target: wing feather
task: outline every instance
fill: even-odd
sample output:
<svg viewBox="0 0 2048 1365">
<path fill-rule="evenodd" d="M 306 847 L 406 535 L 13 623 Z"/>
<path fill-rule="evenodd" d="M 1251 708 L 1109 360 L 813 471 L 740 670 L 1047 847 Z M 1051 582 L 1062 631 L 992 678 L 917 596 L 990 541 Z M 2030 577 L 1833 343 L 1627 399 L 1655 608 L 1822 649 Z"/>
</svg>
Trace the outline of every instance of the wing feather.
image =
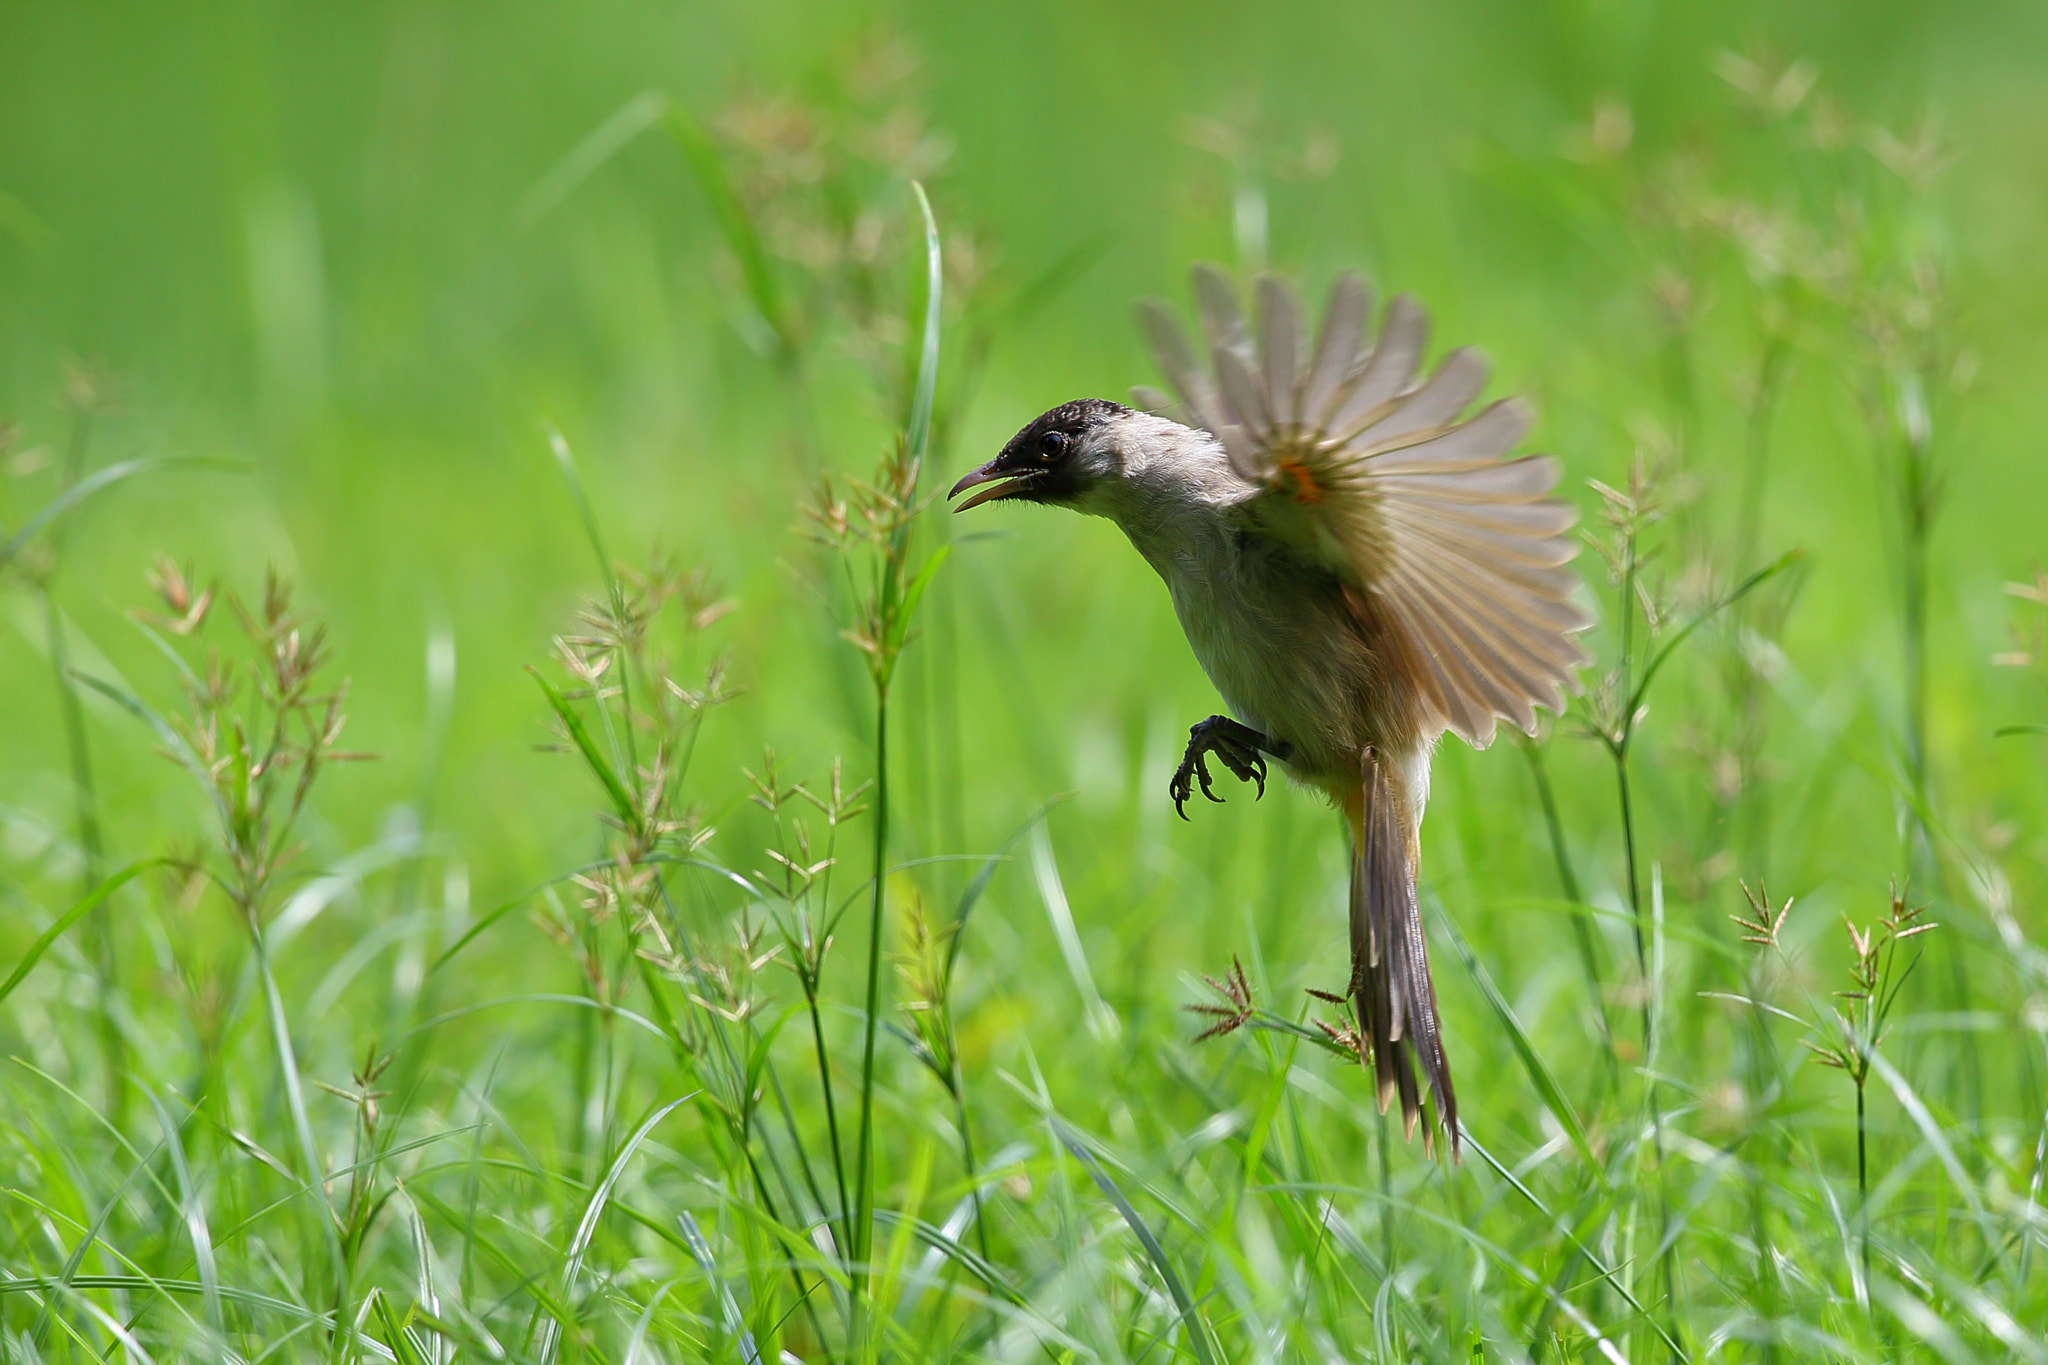
<svg viewBox="0 0 2048 1365">
<path fill-rule="evenodd" d="M 1376 344 L 1365 345 L 1372 294 L 1354 274 L 1335 280 L 1312 357 L 1304 357 L 1300 302 L 1288 282 L 1266 275 L 1255 286 L 1255 329 L 1249 331 L 1232 286 L 1215 267 L 1197 266 L 1192 281 L 1211 364 L 1205 374 L 1169 314 L 1153 305 L 1140 310 L 1141 320 L 1161 366 L 1198 422 L 1218 438 L 1237 473 L 1261 489 L 1247 510 L 1263 528 L 1332 566 L 1364 628 L 1400 658 L 1396 668 L 1420 723 L 1432 732 L 1449 729 L 1479 747 L 1491 742 L 1499 718 L 1532 730 L 1538 706 L 1556 710 L 1587 657 L 1574 636 L 1591 622 L 1575 601 L 1573 508 L 1551 496 L 1561 468 L 1546 456 L 1511 457 L 1532 420 L 1526 406 L 1512 398 L 1462 417 L 1488 381 L 1488 364 L 1476 350 L 1455 350 L 1418 384 L 1429 323 L 1423 308 L 1405 294 L 1391 301 Z M 1396 997 L 1415 989 L 1392 945 L 1378 944 Z"/>
<path fill-rule="evenodd" d="M 1259 278 L 1256 288 L 1265 390 L 1271 418 L 1277 427 L 1290 427 L 1298 421 L 1299 377 L 1297 370 L 1300 329 L 1300 305 L 1290 285 L 1277 275 L 1265 274 Z"/>
<path fill-rule="evenodd" d="M 1427 618 L 1428 603 L 1411 593 L 1386 594 L 1399 602 L 1393 612 L 1411 641 L 1411 653 L 1423 662 L 1432 676 L 1433 688 L 1442 707 L 1439 723 L 1472 744 L 1491 742 L 1495 710 L 1485 683 L 1476 676 L 1461 650 L 1448 646 L 1440 629 Z"/>
<path fill-rule="evenodd" d="M 1339 276 L 1332 287 L 1318 348 L 1307 379 L 1302 412 L 1303 421 L 1321 427 L 1326 425 L 1347 378 L 1351 375 L 1364 334 L 1366 320 L 1371 311 L 1372 294 L 1359 277 L 1348 272 Z"/>
<path fill-rule="evenodd" d="M 1557 535 L 1531 536 L 1486 515 L 1493 508 L 1481 508 L 1475 516 L 1472 506 L 1417 499 L 1401 518 L 1404 530 L 1443 544 L 1466 545 L 1498 563 L 1520 569 L 1557 570 L 1575 556 L 1576 546 Z M 1558 580 L 1568 585 L 1571 579 L 1560 575 Z"/>
<path fill-rule="evenodd" d="M 1480 592 L 1497 603 L 1504 619 L 1554 631 L 1554 648 L 1543 651 L 1546 655 L 1579 663 L 1584 657 L 1569 636 L 1590 626 L 1590 620 L 1570 598 L 1577 580 L 1562 564 L 1534 565 L 1516 560 L 1444 523 L 1405 518 L 1396 538 L 1414 550 L 1403 559 L 1406 571 L 1445 579 L 1460 592 Z M 1569 551 L 1568 544 L 1551 552 Z"/>
<path fill-rule="evenodd" d="M 1144 300 L 1137 305 L 1137 316 L 1161 368 L 1197 421 L 1212 431 L 1221 421 L 1210 384 L 1206 381 L 1178 323 L 1164 306 L 1153 300 Z"/>
<path fill-rule="evenodd" d="M 1565 562 L 1576 555 L 1576 546 L 1563 535 L 1577 523 L 1577 513 L 1569 504 L 1546 499 L 1527 503 L 1490 505 L 1480 509 L 1460 504 L 1434 504 L 1431 510 L 1449 520 L 1487 529 L 1503 536 L 1524 538 L 1551 546 L 1562 556 L 1554 562 Z"/>
<path fill-rule="evenodd" d="M 1151 386 L 1135 385 L 1130 392 L 1132 406 L 1140 410 L 1185 423 L 1192 415 L 1186 405 L 1178 403 L 1168 394 Z"/>
<path fill-rule="evenodd" d="M 1417 599 L 1425 608 L 1422 646 L 1454 659 L 1471 687 L 1477 690 L 1483 716 L 1478 732 L 1459 735 L 1476 747 L 1484 747 L 1492 740 L 1495 716 L 1506 718 L 1526 730 L 1534 727 L 1533 702 L 1550 699 L 1544 682 L 1525 674 L 1520 662 L 1504 651 L 1503 643 L 1470 613 L 1467 603 L 1436 578 L 1402 574 L 1391 580 L 1390 586 Z"/>
<path fill-rule="evenodd" d="M 1261 441 L 1240 424 L 1224 423 L 1209 428 L 1224 447 L 1229 462 L 1239 477 L 1254 485 L 1263 484 L 1270 469 L 1270 453 Z"/>
<path fill-rule="evenodd" d="M 1365 480 L 1382 496 L 1394 496 L 1467 504 L 1490 505 L 1503 502 L 1526 502 L 1545 496 L 1557 481 L 1557 465 L 1547 457 L 1532 456 L 1510 461 L 1454 467 L 1444 472 L 1395 472 L 1368 466 L 1361 471 Z"/>
<path fill-rule="evenodd" d="M 1474 348 L 1463 348 L 1451 353 L 1418 391 L 1391 414 L 1363 433 L 1361 439 L 1376 443 L 1417 431 L 1437 428 L 1456 419 L 1483 390 L 1491 372 L 1486 358 Z"/>
<path fill-rule="evenodd" d="M 1560 701 L 1554 677 L 1557 670 L 1571 661 L 1572 647 L 1562 646 L 1532 630 L 1503 610 L 1501 601 L 1487 598 L 1445 579 L 1414 575 L 1406 577 L 1405 588 L 1431 600 L 1449 620 L 1456 621 L 1467 645 L 1481 648 L 1485 652 L 1475 658 L 1481 668 L 1497 677 L 1509 679 L 1536 699 L 1554 706 Z"/>
<path fill-rule="evenodd" d="M 1397 535 L 1401 540 L 1411 540 L 1419 553 L 1414 557 L 1438 561 L 1448 573 L 1492 586 L 1500 595 L 1516 599 L 1506 605 L 1519 612 L 1526 611 L 1560 631 L 1582 630 L 1591 623 L 1569 599 L 1575 583 L 1571 574 L 1556 566 L 1534 566 L 1515 562 L 1481 544 L 1476 545 L 1430 526 L 1403 525 Z"/>
<path fill-rule="evenodd" d="M 1439 467 L 1481 463 L 1493 466 L 1524 436 L 1533 417 L 1525 403 L 1508 398 L 1487 407 L 1470 419 L 1453 425 L 1434 425 L 1385 440 L 1371 440 L 1372 429 L 1333 446 L 1349 464 L 1371 460 L 1374 473 L 1383 476 L 1399 472 L 1427 472 Z"/>
<path fill-rule="evenodd" d="M 1436 734 L 1448 729 L 1461 735 L 1477 729 L 1483 718 L 1471 711 L 1471 692 L 1461 669 L 1454 678 L 1442 659 L 1412 643 L 1406 650 L 1410 664 L 1409 673 L 1417 680 L 1416 697 L 1420 723 Z M 1416 634 L 1406 604 L 1387 603 L 1383 613 L 1392 623 L 1395 632 L 1404 641 Z"/>
<path fill-rule="evenodd" d="M 1214 353 L 1215 367 L 1223 400 L 1229 411 L 1227 419 L 1235 421 L 1263 443 L 1269 438 L 1272 426 L 1263 391 L 1244 352 L 1233 346 L 1218 346 Z"/>
<path fill-rule="evenodd" d="M 1249 341 L 1233 287 L 1216 267 L 1199 263 L 1191 271 L 1191 278 L 1205 335 L 1212 349 L 1227 346 L 1249 349 Z"/>
<path fill-rule="evenodd" d="M 1429 324 L 1427 314 L 1410 295 L 1397 295 L 1389 306 L 1389 315 L 1378 344 L 1372 349 L 1354 386 L 1326 427 L 1331 435 L 1347 438 L 1370 425 L 1377 417 L 1380 408 L 1409 387 L 1427 339 Z"/>
</svg>

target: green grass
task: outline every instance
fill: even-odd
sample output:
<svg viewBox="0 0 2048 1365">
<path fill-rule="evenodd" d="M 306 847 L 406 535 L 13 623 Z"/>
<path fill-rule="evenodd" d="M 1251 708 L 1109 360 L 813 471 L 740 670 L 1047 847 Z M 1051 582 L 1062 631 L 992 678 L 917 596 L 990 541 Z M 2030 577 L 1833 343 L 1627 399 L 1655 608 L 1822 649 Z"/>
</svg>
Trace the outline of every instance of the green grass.
<svg viewBox="0 0 2048 1365">
<path fill-rule="evenodd" d="M 0 1360 L 2040 1360 L 2048 1357 L 2044 741 L 2041 429 L 2040 24 L 2028 11 L 1362 13 L 1310 6 L 1261 19 L 1106 8 L 1021 19 L 780 7 L 682 14 L 618 3 L 569 31 L 540 10 L 222 13 L 223 24 L 24 13 L 0 67 L 0 410 L 14 414 L 0 469 Z M 1185 726 L 1216 708 L 1155 580 L 1107 525 L 1008 507 L 953 522 L 930 496 L 1047 405 L 1146 381 L 1127 310 L 1202 257 L 1324 280 L 1354 266 L 1433 305 L 1441 348 L 1477 341 L 1538 408 L 1585 516 L 1587 600 L 1599 614 L 1586 693 L 1536 741 L 1438 754 L 1423 893 L 1467 1141 L 1462 1165 L 1430 1160 L 1376 1112 L 1339 1011 L 1308 993 L 1343 986 L 1344 844 L 1334 816 L 1284 783 L 1173 819 L 1165 789 Z"/>
</svg>

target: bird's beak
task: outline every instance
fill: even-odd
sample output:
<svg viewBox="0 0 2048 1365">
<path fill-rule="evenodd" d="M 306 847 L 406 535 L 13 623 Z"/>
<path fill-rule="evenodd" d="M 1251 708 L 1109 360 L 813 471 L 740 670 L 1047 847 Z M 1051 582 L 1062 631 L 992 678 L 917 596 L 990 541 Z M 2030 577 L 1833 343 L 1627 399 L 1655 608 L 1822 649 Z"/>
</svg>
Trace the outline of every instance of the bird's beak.
<svg viewBox="0 0 2048 1365">
<path fill-rule="evenodd" d="M 987 502 L 1011 496 L 1027 487 L 1038 470 L 1030 467 L 1006 466 L 1000 457 L 969 473 L 956 483 L 948 495 L 949 501 L 969 489 L 984 485 L 990 485 L 958 505 L 954 510 L 962 512 Z"/>
</svg>

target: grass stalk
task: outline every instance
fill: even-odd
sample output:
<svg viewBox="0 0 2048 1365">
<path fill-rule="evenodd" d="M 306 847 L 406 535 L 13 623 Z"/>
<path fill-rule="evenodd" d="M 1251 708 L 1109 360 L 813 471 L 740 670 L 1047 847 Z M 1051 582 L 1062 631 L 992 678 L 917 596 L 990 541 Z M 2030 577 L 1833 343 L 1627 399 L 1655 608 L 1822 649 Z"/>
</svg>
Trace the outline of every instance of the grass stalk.
<svg viewBox="0 0 2048 1365">
<path fill-rule="evenodd" d="M 1644 1103 L 1649 1114 L 1658 1211 L 1658 1241 L 1663 1250 L 1659 1261 L 1665 1284 L 1666 1336 L 1677 1340 L 1677 1241 L 1670 1236 L 1670 1208 L 1664 1161 L 1665 1143 L 1664 1121 L 1655 1073 L 1657 1039 L 1655 994 L 1659 985 L 1652 966 L 1645 921 L 1648 913 L 1641 891 L 1634 803 L 1629 771 L 1627 737 L 1613 752 L 1635 947 L 1641 992 L 1641 1023 L 1645 1070 Z M 1683 1360 L 1683 1353 L 1673 1345 L 1672 1359 Z"/>
<path fill-rule="evenodd" d="M 1618 1059 L 1614 1053 L 1612 1033 L 1593 929 L 1587 918 L 1584 894 L 1572 861 L 1559 809 L 1543 752 L 1535 740 L 1524 740 L 1519 744 L 1527 762 L 1537 792 L 1561 891 L 1571 907 L 1570 920 L 1573 937 L 1610 1083 L 1617 1081 Z"/>
<path fill-rule="evenodd" d="M 285 1007 L 272 972 L 262 930 L 252 916 L 250 923 L 255 956 L 277 1067 L 299 1157 L 331 1265 L 334 1327 L 329 1339 L 329 1360 L 337 1363 L 348 1358 L 348 1344 L 353 1320 L 351 1261 L 344 1248 L 304 1100 L 296 1052 L 292 1044 Z"/>
<path fill-rule="evenodd" d="M 1675 649 L 1696 629 L 1784 566 L 1785 561 L 1759 571 L 1638 660 L 1636 623 L 1639 613 L 1652 637 L 1664 614 L 1642 589 L 1643 531 L 1662 517 L 1664 509 L 1652 474 L 1638 461 L 1626 492 L 1596 485 L 1606 505 L 1604 515 L 1613 535 L 1601 548 L 1618 591 L 1618 657 L 1593 728 L 1612 761 L 1623 847 L 1627 893 L 1638 977 L 1644 1074 L 1643 1103 L 1649 1119 L 1657 1199 L 1659 1260 L 1665 1283 L 1665 1325 L 1657 1325 L 1675 1360 L 1683 1357 L 1679 1343 L 1677 1238 L 1673 1236 L 1665 1165 L 1666 1135 L 1656 1071 L 1659 974 L 1652 960 L 1650 916 L 1657 913 L 1658 959 L 1662 957 L 1661 890 L 1653 907 L 1644 896 L 1638 821 L 1630 767 L 1631 749 L 1652 683 Z"/>
<path fill-rule="evenodd" d="M 67 528 L 61 523 L 51 527 L 48 539 L 50 559 L 40 584 L 49 655 L 60 714 L 73 801 L 74 826 L 81 858 L 79 895 L 88 895 L 105 878 L 106 858 L 97 791 L 83 706 L 74 682 L 67 627 L 56 598 L 54 581 L 62 564 Z M 90 914 L 84 932 L 97 979 L 96 1029 L 104 1074 L 103 1106 L 116 1127 L 124 1122 L 127 1089 L 122 1078 L 126 1069 L 125 1044 L 114 1003 L 119 991 L 119 966 L 110 905 L 102 904 Z M 97 404 L 96 384 L 89 376 L 74 375 L 65 395 L 73 418 L 60 469 L 59 500 L 76 493 L 85 476 L 93 417 Z"/>
<path fill-rule="evenodd" d="M 817 1180 L 809 1149 L 805 1144 L 795 1110 L 781 1079 L 779 1069 L 770 1055 L 763 1066 L 763 1073 L 776 1100 L 776 1107 L 803 1181 L 803 1187 L 827 1228 L 831 1226 L 833 1209 Z M 778 1172 L 786 1188 L 790 1188 L 788 1178 L 780 1172 L 780 1160 L 774 1157 L 764 1128 L 763 1142 L 777 1162 Z M 767 1048 L 771 1040 L 762 1037 L 756 1028 L 751 1038 L 756 1047 Z"/>
<path fill-rule="evenodd" d="M 1865 1074 L 1857 1074 L 1855 1078 L 1858 1205 L 1858 1244 L 1864 1285 L 1870 1285 L 1870 1218 L 1868 1172 L 1868 1130 Z"/>
<path fill-rule="evenodd" d="M 1933 809 L 1927 744 L 1929 571 L 1930 547 L 1940 500 L 1939 480 L 1933 468 L 1932 422 L 1924 414 L 1926 378 L 1917 368 L 1908 371 L 1902 403 L 1906 410 L 1900 422 L 1896 493 L 1900 523 L 1901 634 L 1904 744 L 1909 793 L 1910 867 L 1919 884 L 1940 890 L 1942 873 L 1926 814 Z M 1957 1071 L 1959 1096 L 1973 1134 L 1981 1132 L 1982 1084 L 1975 1034 L 1964 1030 L 1955 1039 L 1961 1054 Z M 1969 971 L 1959 938 L 1952 937 L 1945 949 L 1949 970 L 1949 1007 L 1960 1015 L 1970 1009 Z"/>
<path fill-rule="evenodd" d="M 786 1226 L 752 1146 L 751 1106 L 747 1098 L 746 1069 L 734 1048 L 728 1023 L 716 1010 L 704 1010 L 710 1025 L 709 1033 L 734 1081 L 736 1114 L 729 1103 L 716 1104 L 746 1171 L 746 1179 L 768 1220 Z M 711 984 L 706 978 L 701 957 L 685 932 L 666 881 L 657 884 L 657 894 L 682 947 L 684 957 L 691 965 L 694 987 L 710 999 Z M 791 1257 L 784 1261 L 800 1304 L 822 1349 L 828 1339 L 815 1302 L 815 1288 L 804 1276 L 801 1265 Z M 673 1040 L 687 1062 L 689 1050 L 683 1037 Z M 732 1172 L 729 1158 L 721 1161 L 730 1179 Z"/>
<path fill-rule="evenodd" d="M 986 1212 L 981 1191 L 981 1180 L 973 1143 L 972 1130 L 963 1079 L 956 1050 L 952 1058 L 950 1091 L 953 1100 L 964 1173 L 969 1183 L 970 1196 L 973 1204 L 977 1246 L 985 1262 L 991 1260 L 986 1224 Z"/>
<path fill-rule="evenodd" d="M 873 846 L 868 955 L 866 964 L 859 1119 L 855 1167 L 855 1209 L 850 1250 L 852 1295 L 858 1309 L 867 1282 L 866 1271 L 871 1246 L 874 1190 L 873 1145 L 875 1047 L 879 1023 L 881 962 L 883 955 L 889 801 L 887 684 L 883 682 L 876 689 L 875 779 L 873 803 Z"/>
<path fill-rule="evenodd" d="M 1390 1127 L 1385 1110 L 1381 1109 L 1378 1113 L 1376 1139 L 1380 1202 L 1379 1219 L 1381 1227 L 1383 1264 L 1391 1268 L 1394 1264 L 1395 1239 L 1390 1146 Z"/>
<path fill-rule="evenodd" d="M 859 1120 L 855 1166 L 855 1209 L 850 1276 L 856 1315 L 855 1340 L 864 1340 L 865 1322 L 860 1316 L 867 1286 L 874 1204 L 875 1045 L 879 1027 L 881 962 L 884 950 L 891 789 L 889 777 L 890 685 L 917 606 L 949 547 L 942 544 L 914 575 L 905 575 L 911 532 L 918 512 L 922 466 L 929 444 L 938 363 L 943 272 L 937 226 L 922 185 L 911 184 L 925 227 L 926 280 L 922 339 L 911 405 L 897 458 L 886 463 L 873 497 L 876 511 L 868 515 L 877 537 L 873 594 L 863 611 L 863 627 L 852 636 L 868 656 L 874 697 L 873 847 Z"/>
<path fill-rule="evenodd" d="M 1636 821 L 1627 750 L 1624 744 L 1613 755 L 1626 875 L 1626 887 L 1630 904 L 1633 941 L 1642 995 L 1640 1003 L 1642 1045 L 1646 1064 L 1654 1049 L 1654 1012 L 1652 1007 L 1649 953 L 1645 923 L 1646 909 L 1642 895 L 1638 861 Z"/>
<path fill-rule="evenodd" d="M 1912 816 L 1915 843 L 1912 851 L 1916 875 L 1932 873 L 1930 835 L 1922 816 L 1928 797 L 1928 768 L 1926 750 L 1928 570 L 1927 557 L 1934 513 L 1927 438 L 1909 430 L 1901 439 L 1896 492 L 1901 528 L 1900 562 L 1904 745 L 1907 773 L 1915 806 Z"/>
<path fill-rule="evenodd" d="M 824 1106 L 838 1202 L 838 1230 L 835 1236 L 842 1256 L 851 1256 L 852 1246 L 853 1211 L 849 1201 L 846 1180 L 846 1170 L 829 1058 L 815 978 L 807 976 L 804 982 L 807 1015 L 810 1023 L 821 1094 Z"/>
<path fill-rule="evenodd" d="M 66 626 L 50 584 L 44 583 L 42 594 L 50 660 L 59 706 L 74 804 L 73 811 L 81 860 L 80 895 L 88 894 L 103 880 L 106 860 L 84 710 L 74 682 Z M 116 1126 L 123 1124 L 125 1108 L 125 1045 L 115 1004 L 119 989 L 117 954 L 111 907 L 102 903 L 87 917 L 86 934 L 89 955 L 96 975 L 96 1028 L 104 1077 L 103 1105 Z"/>
</svg>

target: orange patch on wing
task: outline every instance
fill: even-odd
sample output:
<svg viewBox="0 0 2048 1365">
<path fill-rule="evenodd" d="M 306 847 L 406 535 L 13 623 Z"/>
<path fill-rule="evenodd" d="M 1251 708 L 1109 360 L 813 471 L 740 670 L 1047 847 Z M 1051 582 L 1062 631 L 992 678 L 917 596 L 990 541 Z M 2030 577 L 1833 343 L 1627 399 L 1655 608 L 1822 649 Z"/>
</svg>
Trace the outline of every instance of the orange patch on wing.
<svg viewBox="0 0 2048 1365">
<path fill-rule="evenodd" d="M 1297 458 L 1283 455 L 1277 462 L 1277 469 L 1292 480 L 1294 487 L 1293 495 L 1298 502 L 1305 504 L 1313 504 L 1321 501 L 1325 494 L 1305 464 Z"/>
</svg>

